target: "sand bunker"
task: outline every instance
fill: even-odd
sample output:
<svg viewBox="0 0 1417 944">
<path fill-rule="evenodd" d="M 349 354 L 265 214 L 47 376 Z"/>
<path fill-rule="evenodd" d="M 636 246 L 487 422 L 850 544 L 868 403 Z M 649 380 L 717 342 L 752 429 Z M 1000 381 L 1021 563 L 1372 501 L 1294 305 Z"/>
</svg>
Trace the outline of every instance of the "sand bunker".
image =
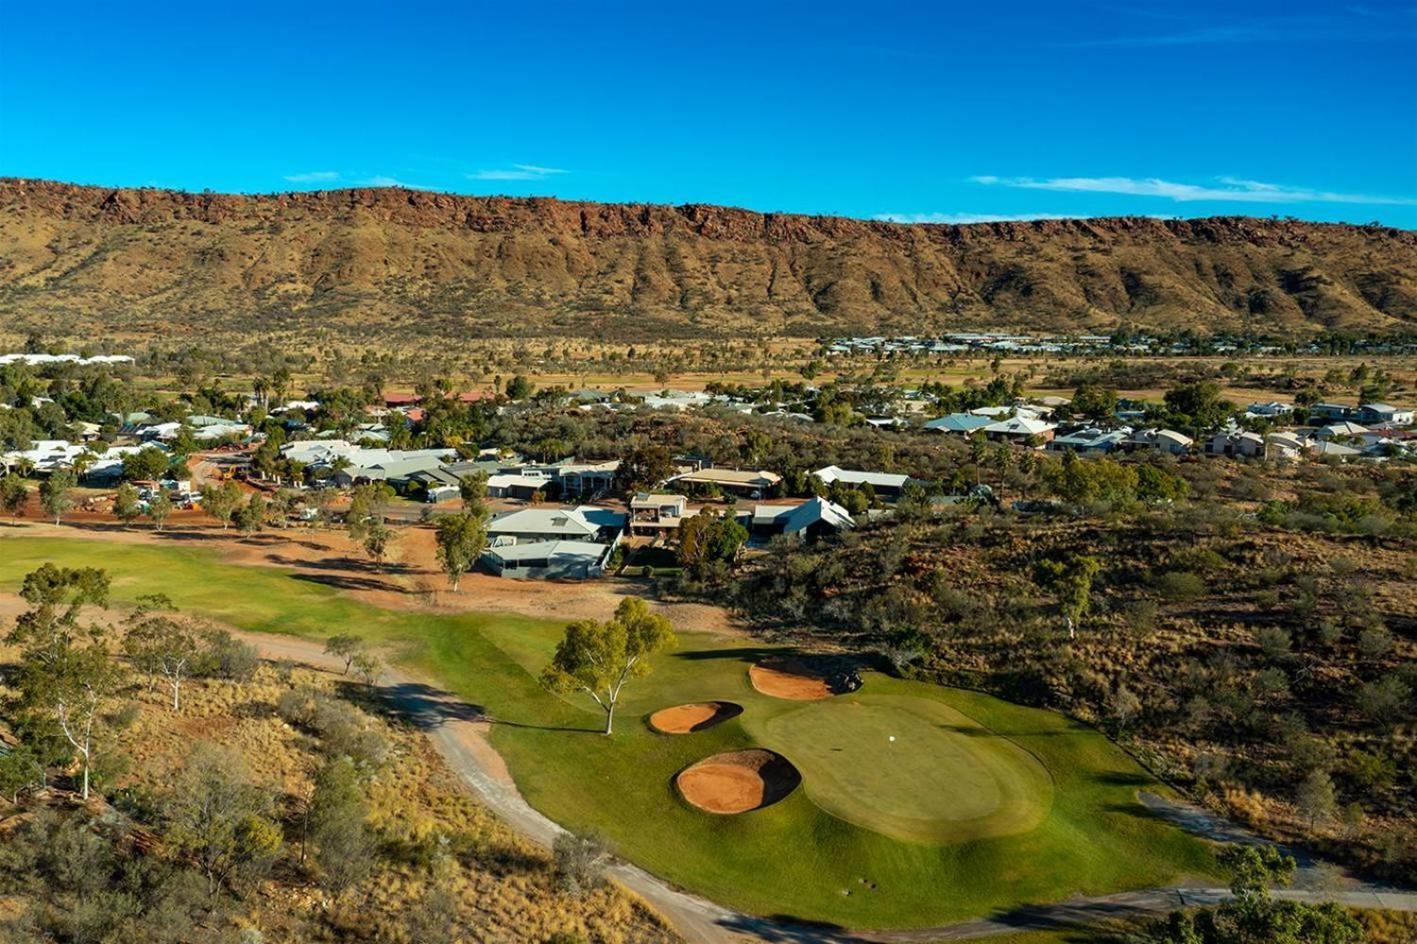
<svg viewBox="0 0 1417 944">
<path fill-rule="evenodd" d="M 700 731 L 718 724 L 742 713 L 742 707 L 734 703 L 713 701 L 680 705 L 663 709 L 650 716 L 649 723 L 654 730 L 668 734 L 685 734 Z"/>
<path fill-rule="evenodd" d="M 861 680 L 854 667 L 842 660 L 828 657 L 813 657 L 791 658 L 784 657 L 765 660 L 749 668 L 750 682 L 759 692 L 778 698 L 809 701 L 829 698 L 835 695 L 857 690 L 861 685 Z"/>
<path fill-rule="evenodd" d="M 801 783 L 801 776 L 794 766 L 781 755 L 765 749 L 752 749 L 713 755 L 690 766 L 677 775 L 675 782 L 681 794 L 689 803 L 702 810 L 718 814 L 736 814 L 766 807 L 786 797 Z"/>
</svg>

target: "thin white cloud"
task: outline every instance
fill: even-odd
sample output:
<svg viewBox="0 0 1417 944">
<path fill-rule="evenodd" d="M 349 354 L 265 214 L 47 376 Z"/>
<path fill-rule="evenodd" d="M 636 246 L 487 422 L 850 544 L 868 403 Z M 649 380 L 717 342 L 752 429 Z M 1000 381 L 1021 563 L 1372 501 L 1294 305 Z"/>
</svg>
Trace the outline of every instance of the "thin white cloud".
<svg viewBox="0 0 1417 944">
<path fill-rule="evenodd" d="M 403 181 L 387 175 L 374 175 L 354 181 L 357 186 L 366 187 L 396 187 L 408 189 L 433 189 L 422 185 Z"/>
<path fill-rule="evenodd" d="M 877 221 L 912 224 L 937 224 L 960 225 L 995 222 L 1024 222 L 1029 221 L 1077 218 L 1076 214 L 1038 213 L 1004 214 L 976 213 L 954 213 L 928 212 L 926 213 L 883 213 L 874 215 L 872 219 Z"/>
<path fill-rule="evenodd" d="M 1004 177 L 982 175 L 969 178 L 973 182 L 982 185 L 1061 192 L 1116 194 L 1167 199 L 1177 202 L 1209 201 L 1282 204 L 1299 203 L 1326 203 L 1384 205 L 1417 205 L 1417 197 L 1410 197 L 1336 192 L 1289 186 L 1231 177 L 1221 177 L 1211 184 L 1180 183 L 1157 178 L 1099 177 L 1077 177 L 1040 179 L 1028 177 Z"/>
<path fill-rule="evenodd" d="M 336 171 L 315 171 L 285 175 L 283 179 L 288 182 L 297 183 L 331 182 L 340 178 L 340 173 Z"/>
<path fill-rule="evenodd" d="M 520 181 L 544 179 L 551 176 L 564 174 L 569 172 L 563 169 L 527 164 L 513 164 L 510 168 L 484 169 L 466 175 L 468 179 L 488 181 Z"/>
</svg>

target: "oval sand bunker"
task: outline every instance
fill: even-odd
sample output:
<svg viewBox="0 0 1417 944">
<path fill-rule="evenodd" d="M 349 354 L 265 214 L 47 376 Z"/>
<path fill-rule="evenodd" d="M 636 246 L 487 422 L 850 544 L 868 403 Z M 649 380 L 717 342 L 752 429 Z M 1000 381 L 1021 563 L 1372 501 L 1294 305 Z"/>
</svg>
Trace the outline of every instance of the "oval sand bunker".
<svg viewBox="0 0 1417 944">
<path fill-rule="evenodd" d="M 675 783 L 682 796 L 695 807 L 715 814 L 736 814 L 766 807 L 786 797 L 801 783 L 801 776 L 795 767 L 781 755 L 765 749 L 751 749 L 713 755 L 690 766 L 677 775 Z"/>
<path fill-rule="evenodd" d="M 649 726 L 659 732 L 669 734 L 687 734 L 707 729 L 742 713 L 742 706 L 729 702 L 713 701 L 687 704 L 661 709 L 649 717 Z"/>
<path fill-rule="evenodd" d="M 754 688 L 764 694 L 782 699 L 808 701 L 828 699 L 836 695 L 857 690 L 861 685 L 860 677 L 855 670 L 839 660 L 827 658 L 772 658 L 749 667 L 750 681 Z"/>
</svg>

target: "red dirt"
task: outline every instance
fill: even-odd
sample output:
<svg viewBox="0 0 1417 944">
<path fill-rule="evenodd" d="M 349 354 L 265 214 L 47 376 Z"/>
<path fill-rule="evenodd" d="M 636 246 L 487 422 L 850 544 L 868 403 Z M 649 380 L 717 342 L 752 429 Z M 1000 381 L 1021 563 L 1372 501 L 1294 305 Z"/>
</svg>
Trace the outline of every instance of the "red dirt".
<svg viewBox="0 0 1417 944">
<path fill-rule="evenodd" d="M 716 814 L 736 814 L 762 808 L 777 802 L 789 794 L 800 784 L 801 778 L 795 767 L 780 755 L 762 748 L 713 755 L 681 771 L 674 781 L 682 796 L 696 808 Z"/>
<path fill-rule="evenodd" d="M 667 734 L 686 734 L 712 727 L 742 713 L 742 707 L 731 702 L 710 702 L 686 704 L 663 709 L 650 716 L 648 724 L 656 731 Z"/>
<path fill-rule="evenodd" d="M 834 693 L 824 678 L 811 673 L 804 664 L 796 660 L 785 660 L 770 664 L 762 663 L 750 667 L 749 674 L 753 687 L 762 693 L 774 697 L 792 700 L 820 700 L 832 697 Z"/>
</svg>

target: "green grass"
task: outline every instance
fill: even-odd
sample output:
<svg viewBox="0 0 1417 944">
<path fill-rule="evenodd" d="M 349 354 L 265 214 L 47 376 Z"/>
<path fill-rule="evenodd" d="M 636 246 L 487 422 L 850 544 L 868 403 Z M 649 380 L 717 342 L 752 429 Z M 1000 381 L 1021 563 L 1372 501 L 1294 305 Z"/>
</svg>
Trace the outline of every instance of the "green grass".
<svg viewBox="0 0 1417 944">
<path fill-rule="evenodd" d="M 808 795 L 826 811 L 855 824 L 905 840 L 927 842 L 957 842 L 1021 833 L 1035 828 L 1046 818 L 1054 797 L 1051 778 L 1041 763 L 1011 740 L 995 734 L 956 708 L 931 698 L 868 692 L 804 705 L 761 722 L 745 717 L 745 723 L 765 744 L 790 758 L 800 769 Z M 871 690 L 880 688 L 883 680 L 874 678 Z"/>
<path fill-rule="evenodd" d="M 529 802 L 570 829 L 602 832 L 625 857 L 689 889 L 747 911 L 834 922 L 851 927 L 917 926 L 968 918 L 1019 905 L 1167 883 L 1214 869 L 1204 844 L 1148 816 L 1134 798 L 1137 788 L 1159 789 L 1131 759 L 1094 730 L 1053 713 L 1016 706 L 985 695 L 868 674 L 861 693 L 805 713 L 802 704 L 764 697 L 749 686 L 745 669 L 769 648 L 681 631 L 679 650 L 658 660 L 653 674 L 628 686 L 613 739 L 593 733 L 601 720 L 589 706 L 546 694 L 535 680 L 563 628 L 560 623 L 503 615 L 441 615 L 366 607 L 335 589 L 274 568 L 225 564 L 198 546 L 177 542 L 161 547 L 8 535 L 0 538 L 0 590 L 16 590 L 23 575 L 43 562 L 105 567 L 114 578 L 114 598 L 124 602 L 148 592 L 167 592 L 181 607 L 245 628 L 320 638 L 343 631 L 397 646 L 402 663 L 425 673 L 506 723 L 493 726 L 492 738 Z M 671 786 L 674 773 L 706 755 L 756 745 L 775 747 L 799 765 L 809 784 L 772 807 L 731 818 L 706 814 L 684 804 Z M 990 772 L 971 788 L 998 791 L 994 809 L 1019 818 L 990 837 L 944 844 L 902 840 L 951 822 L 950 792 L 982 809 L 967 783 L 941 782 L 979 756 Z M 665 705 L 712 699 L 736 701 L 745 714 L 708 730 L 681 737 L 654 734 L 643 719 Z M 889 781 L 894 776 L 926 778 L 947 797 L 926 797 Z M 899 745 L 928 745 L 911 758 L 891 756 L 878 735 L 896 732 Z M 831 779 L 832 746 L 843 746 L 849 770 Z M 979 821 L 955 813 L 957 829 Z M 1052 780 L 1049 800 L 1039 768 Z"/>
</svg>

